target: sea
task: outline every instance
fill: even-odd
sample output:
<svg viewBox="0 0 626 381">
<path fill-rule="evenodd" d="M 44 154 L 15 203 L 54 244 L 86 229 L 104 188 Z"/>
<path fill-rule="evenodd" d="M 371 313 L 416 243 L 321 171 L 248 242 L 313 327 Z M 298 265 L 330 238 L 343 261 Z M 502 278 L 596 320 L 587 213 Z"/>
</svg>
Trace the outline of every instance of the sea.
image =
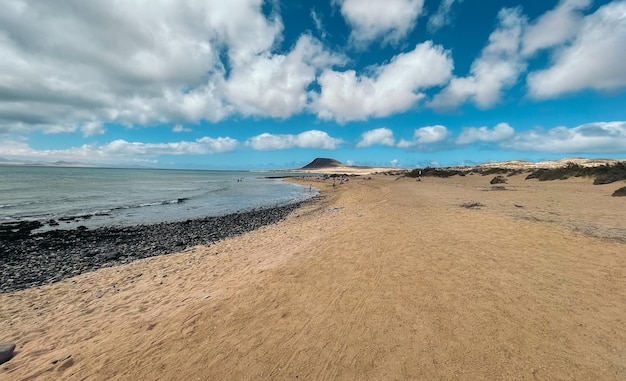
<svg viewBox="0 0 626 381">
<path fill-rule="evenodd" d="M 260 208 L 279 206 L 305 200 L 318 194 L 316 189 L 295 184 L 276 178 L 276 173 L 241 171 L 96 168 L 26 166 L 0 166 L 0 223 L 26 221 L 40 221 L 46 225 L 37 231 L 56 229 L 72 229 L 82 226 L 89 228 L 159 223 L 222 215 Z M 281 172 L 280 176 L 296 175 Z"/>
</svg>

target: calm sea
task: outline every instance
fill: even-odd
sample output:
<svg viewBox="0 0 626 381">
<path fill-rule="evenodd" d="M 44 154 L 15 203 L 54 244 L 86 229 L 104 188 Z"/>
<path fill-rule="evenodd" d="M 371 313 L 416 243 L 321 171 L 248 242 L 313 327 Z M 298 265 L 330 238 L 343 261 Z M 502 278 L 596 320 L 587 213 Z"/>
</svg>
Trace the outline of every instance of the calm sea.
<svg viewBox="0 0 626 381">
<path fill-rule="evenodd" d="M 265 178 L 269 174 L 254 172 L 138 169 L 75 168 L 12 166 L 0 166 L 0 223 L 27 220 L 38 220 L 45 223 L 52 219 L 60 223 L 55 229 L 68 229 L 83 225 L 89 228 L 104 226 L 118 226 L 183 220 L 202 217 L 222 215 L 254 208 L 276 206 L 303 200 L 311 197 L 316 193 L 308 188 L 275 179 Z"/>
</svg>

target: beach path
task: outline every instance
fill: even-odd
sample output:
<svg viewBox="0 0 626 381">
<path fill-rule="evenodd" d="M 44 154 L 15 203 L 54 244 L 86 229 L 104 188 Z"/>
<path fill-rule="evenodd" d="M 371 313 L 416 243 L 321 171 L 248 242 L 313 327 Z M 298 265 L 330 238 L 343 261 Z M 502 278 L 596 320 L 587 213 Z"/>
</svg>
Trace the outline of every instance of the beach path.
<svg viewBox="0 0 626 381">
<path fill-rule="evenodd" d="M 615 380 L 626 379 L 626 243 L 622 240 L 624 200 L 608 197 L 609 187 L 593 187 L 588 179 L 547 183 L 511 178 L 507 190 L 491 190 L 486 177 L 414 180 L 374 175 L 371 180 L 359 177 L 334 188 L 329 180 L 300 180 L 323 190 L 324 198 L 295 212 L 286 221 L 213 245 L 86 274 L 48 286 L 0 295 L 0 341 L 16 342 L 16 357 L 0 366 L 2 380 L 214 380 L 413 380 L 417 379 L 516 380 Z"/>
</svg>

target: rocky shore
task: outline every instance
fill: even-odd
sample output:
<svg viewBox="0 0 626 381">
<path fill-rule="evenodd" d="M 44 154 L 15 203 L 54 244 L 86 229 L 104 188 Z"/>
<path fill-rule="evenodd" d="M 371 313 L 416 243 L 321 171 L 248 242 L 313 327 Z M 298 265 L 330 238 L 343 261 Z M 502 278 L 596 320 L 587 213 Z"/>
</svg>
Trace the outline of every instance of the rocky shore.
<svg viewBox="0 0 626 381">
<path fill-rule="evenodd" d="M 5 234 L 0 239 L 0 294 L 48 284 L 97 269 L 131 262 L 139 259 L 178 252 L 195 245 L 209 245 L 220 240 L 254 230 L 262 226 L 273 224 L 283 219 L 302 204 L 301 202 L 283 206 L 242 212 L 223 216 L 147 225 L 101 228 L 90 230 L 83 228 L 72 230 L 56 230 L 33 234 L 25 234 L 32 226 L 11 229 L 15 235 Z"/>
</svg>

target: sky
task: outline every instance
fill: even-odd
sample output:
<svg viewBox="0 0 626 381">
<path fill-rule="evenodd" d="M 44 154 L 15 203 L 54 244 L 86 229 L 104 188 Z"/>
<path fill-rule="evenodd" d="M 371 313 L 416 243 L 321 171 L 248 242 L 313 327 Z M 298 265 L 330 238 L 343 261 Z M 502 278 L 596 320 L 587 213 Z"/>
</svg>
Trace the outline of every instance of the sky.
<svg viewBox="0 0 626 381">
<path fill-rule="evenodd" d="M 302 1 L 258 0 L 89 0 L 0 0 L 0 161 L 80 162 L 93 165 L 207 169 L 284 169 L 301 167 L 317 157 L 333 158 L 346 164 L 409 168 L 431 166 L 473 165 L 485 162 L 512 160 L 542 161 L 567 157 L 626 158 L 626 1 L 558 0 L 306 0 Z"/>
</svg>

